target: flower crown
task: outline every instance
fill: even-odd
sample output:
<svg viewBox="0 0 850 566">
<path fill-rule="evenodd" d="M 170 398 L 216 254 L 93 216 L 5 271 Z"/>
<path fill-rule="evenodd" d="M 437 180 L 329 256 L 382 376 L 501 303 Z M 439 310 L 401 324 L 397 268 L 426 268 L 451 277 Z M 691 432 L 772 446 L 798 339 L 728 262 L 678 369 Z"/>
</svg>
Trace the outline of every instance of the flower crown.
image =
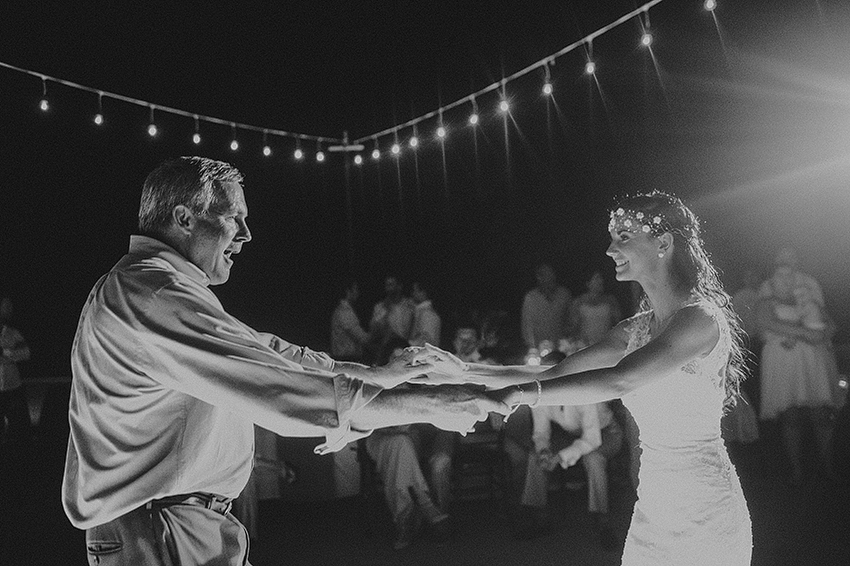
<svg viewBox="0 0 850 566">
<path fill-rule="evenodd" d="M 623 230 L 631 232 L 636 232 L 640 231 L 644 233 L 650 234 L 654 237 L 658 237 L 666 232 L 673 232 L 672 227 L 662 212 L 649 215 L 641 211 L 636 211 L 620 207 L 610 212 L 610 219 L 608 227 L 608 231 L 619 231 Z"/>
</svg>

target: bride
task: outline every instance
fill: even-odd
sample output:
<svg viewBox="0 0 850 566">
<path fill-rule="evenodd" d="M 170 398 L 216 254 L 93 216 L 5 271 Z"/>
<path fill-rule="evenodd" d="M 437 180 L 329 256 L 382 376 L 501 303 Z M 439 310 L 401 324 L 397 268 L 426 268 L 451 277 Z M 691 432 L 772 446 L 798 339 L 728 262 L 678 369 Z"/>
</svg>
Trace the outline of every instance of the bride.
<svg viewBox="0 0 850 566">
<path fill-rule="evenodd" d="M 639 425 L 641 451 L 638 496 L 624 550 L 622 565 L 672 565 L 691 564 L 727 566 L 750 564 L 752 541 L 750 517 L 740 483 L 721 438 L 720 421 L 725 408 L 734 404 L 743 375 L 741 332 L 727 296 L 703 247 L 697 218 L 679 199 L 665 193 L 655 192 L 628 198 L 611 212 L 609 227 L 611 242 L 606 253 L 614 260 L 617 280 L 639 282 L 645 294 L 641 312 L 612 328 L 600 342 L 569 357 L 539 374 L 540 367 L 466 365 L 447 353 L 429 346 L 426 351 L 438 359 L 439 374 L 428 375 L 425 382 L 462 382 L 483 384 L 514 411 L 521 405 L 588 405 L 620 397 Z"/>
</svg>

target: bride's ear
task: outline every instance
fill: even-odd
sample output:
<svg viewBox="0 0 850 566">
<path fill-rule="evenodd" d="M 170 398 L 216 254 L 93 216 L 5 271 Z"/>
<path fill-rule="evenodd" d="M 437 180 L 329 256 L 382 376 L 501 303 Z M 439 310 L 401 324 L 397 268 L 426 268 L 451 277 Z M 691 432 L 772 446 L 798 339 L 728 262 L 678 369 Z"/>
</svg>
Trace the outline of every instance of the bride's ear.
<svg viewBox="0 0 850 566">
<path fill-rule="evenodd" d="M 658 253 L 662 255 L 665 255 L 672 250 L 673 246 L 673 237 L 671 233 L 667 232 L 658 237 L 659 243 Z"/>
</svg>

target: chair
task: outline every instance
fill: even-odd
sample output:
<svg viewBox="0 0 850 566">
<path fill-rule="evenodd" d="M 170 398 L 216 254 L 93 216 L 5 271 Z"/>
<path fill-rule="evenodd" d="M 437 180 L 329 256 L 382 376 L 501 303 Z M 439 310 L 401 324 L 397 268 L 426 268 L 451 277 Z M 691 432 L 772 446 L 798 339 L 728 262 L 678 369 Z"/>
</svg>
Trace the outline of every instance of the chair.
<svg viewBox="0 0 850 566">
<path fill-rule="evenodd" d="M 503 450 L 504 428 L 495 429 L 488 420 L 477 426 L 476 431 L 460 438 L 456 445 L 453 461 L 452 491 L 456 499 L 498 499 L 505 493 L 510 475 L 508 459 Z"/>
</svg>

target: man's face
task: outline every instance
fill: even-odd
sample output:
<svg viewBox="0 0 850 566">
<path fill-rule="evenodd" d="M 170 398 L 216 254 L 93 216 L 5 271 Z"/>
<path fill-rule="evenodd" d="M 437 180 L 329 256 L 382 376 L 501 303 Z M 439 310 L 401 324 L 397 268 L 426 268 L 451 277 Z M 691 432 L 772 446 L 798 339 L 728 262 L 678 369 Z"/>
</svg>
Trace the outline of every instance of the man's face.
<svg viewBox="0 0 850 566">
<path fill-rule="evenodd" d="M 233 262 L 232 255 L 240 253 L 243 243 L 251 241 L 251 235 L 246 222 L 248 212 L 242 187 L 236 182 L 223 183 L 224 196 L 212 204 L 205 214 L 195 216 L 195 222 L 189 239 L 187 255 L 190 261 L 204 271 L 209 278 L 211 285 L 220 285 L 228 280 Z"/>
<path fill-rule="evenodd" d="M 400 295 L 402 290 L 399 281 L 394 277 L 387 277 L 385 280 L 385 292 L 387 296 L 394 297 Z"/>
</svg>

